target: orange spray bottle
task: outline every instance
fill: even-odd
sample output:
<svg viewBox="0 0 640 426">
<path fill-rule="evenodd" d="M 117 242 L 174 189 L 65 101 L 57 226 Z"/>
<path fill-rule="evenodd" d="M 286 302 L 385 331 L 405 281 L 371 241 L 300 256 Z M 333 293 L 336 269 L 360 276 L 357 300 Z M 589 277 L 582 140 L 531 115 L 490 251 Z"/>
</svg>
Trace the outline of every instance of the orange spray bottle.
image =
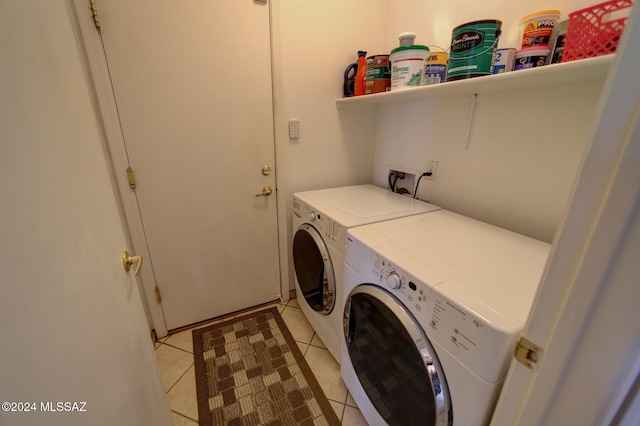
<svg viewBox="0 0 640 426">
<path fill-rule="evenodd" d="M 358 55 L 357 70 L 355 78 L 354 91 L 354 96 L 365 95 L 365 87 L 366 65 L 366 51 L 358 51 Z"/>
</svg>

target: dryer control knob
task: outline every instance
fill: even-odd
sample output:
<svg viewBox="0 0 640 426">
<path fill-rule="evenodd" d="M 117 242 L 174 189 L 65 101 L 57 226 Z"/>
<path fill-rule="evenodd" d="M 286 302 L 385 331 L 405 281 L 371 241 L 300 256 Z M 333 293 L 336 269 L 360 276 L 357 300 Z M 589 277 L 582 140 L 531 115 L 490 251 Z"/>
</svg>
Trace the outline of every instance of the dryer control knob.
<svg viewBox="0 0 640 426">
<path fill-rule="evenodd" d="M 311 212 L 310 211 L 308 215 L 308 219 L 311 223 L 312 222 L 316 220 L 316 213 L 312 211 Z"/>
<path fill-rule="evenodd" d="M 393 271 L 388 274 L 386 278 L 387 284 L 390 288 L 395 289 L 397 289 L 401 287 L 401 279 L 399 275 L 394 271 Z"/>
</svg>

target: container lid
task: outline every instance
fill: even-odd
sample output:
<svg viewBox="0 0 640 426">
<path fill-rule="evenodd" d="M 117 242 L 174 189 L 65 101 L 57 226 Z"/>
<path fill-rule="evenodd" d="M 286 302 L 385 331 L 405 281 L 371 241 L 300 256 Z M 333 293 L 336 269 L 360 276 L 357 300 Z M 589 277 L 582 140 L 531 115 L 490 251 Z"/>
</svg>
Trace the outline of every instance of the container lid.
<svg viewBox="0 0 640 426">
<path fill-rule="evenodd" d="M 400 46 L 404 46 L 413 45 L 416 35 L 414 32 L 404 32 L 399 35 L 400 45 Z"/>
<path fill-rule="evenodd" d="M 537 12 L 525 16 L 521 18 L 520 23 L 522 23 L 525 21 L 538 16 L 547 15 L 557 15 L 558 19 L 560 16 L 560 11 L 558 10 L 545 10 Z"/>
<path fill-rule="evenodd" d="M 492 19 L 484 19 L 486 20 L 481 20 L 469 22 L 464 24 L 462 24 L 454 28 L 453 31 L 456 31 L 464 27 L 482 24 L 496 24 L 500 28 L 502 24 L 502 20 Z"/>
<path fill-rule="evenodd" d="M 413 32 L 404 32 L 399 35 L 399 38 L 407 38 L 411 37 L 415 38 L 416 36 L 417 35 Z"/>
<path fill-rule="evenodd" d="M 424 50 L 428 52 L 429 52 L 429 48 L 427 46 L 421 45 L 411 45 L 407 46 L 402 46 L 395 48 L 391 51 L 391 55 L 392 54 L 402 51 L 413 50 Z"/>
<path fill-rule="evenodd" d="M 540 56 L 549 54 L 551 50 L 550 48 L 532 47 L 527 48 L 521 49 L 516 51 L 516 56 L 535 56 L 540 55 Z"/>
</svg>

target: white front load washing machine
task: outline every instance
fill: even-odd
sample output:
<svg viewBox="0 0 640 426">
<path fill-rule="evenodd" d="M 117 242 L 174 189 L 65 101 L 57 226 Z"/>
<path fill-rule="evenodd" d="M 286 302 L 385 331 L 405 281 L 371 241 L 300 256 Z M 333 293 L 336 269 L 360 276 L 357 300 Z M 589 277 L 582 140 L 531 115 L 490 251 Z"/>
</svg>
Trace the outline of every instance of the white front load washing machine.
<svg viewBox="0 0 640 426">
<path fill-rule="evenodd" d="M 530 311 L 549 253 L 548 244 L 444 210 L 355 228 L 348 231 L 345 256 L 343 335 L 341 341 L 341 376 L 369 425 L 486 425 L 490 420 L 518 338 Z"/>
<path fill-rule="evenodd" d="M 293 204 L 293 229 L 295 233 L 293 241 L 293 258 L 296 280 L 296 297 L 303 312 L 313 328 L 334 358 L 340 363 L 340 341 L 342 322 L 342 280 L 345 242 L 348 229 L 356 226 L 439 210 L 439 207 L 420 201 L 371 185 L 352 186 L 294 193 Z"/>
</svg>

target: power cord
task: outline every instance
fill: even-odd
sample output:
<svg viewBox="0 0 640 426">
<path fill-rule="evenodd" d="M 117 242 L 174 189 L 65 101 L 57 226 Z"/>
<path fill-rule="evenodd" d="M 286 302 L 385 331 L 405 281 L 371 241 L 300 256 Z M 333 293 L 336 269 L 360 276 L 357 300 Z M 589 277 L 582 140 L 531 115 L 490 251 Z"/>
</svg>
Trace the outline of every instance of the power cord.
<svg viewBox="0 0 640 426">
<path fill-rule="evenodd" d="M 419 176 L 413 195 L 414 200 L 416 198 L 419 185 L 422 178 L 426 176 L 427 177 L 432 175 L 432 172 L 424 172 L 426 173 L 422 173 L 420 177 Z"/>
<path fill-rule="evenodd" d="M 393 171 L 389 173 L 388 179 L 390 188 L 392 192 L 396 192 L 395 188 L 397 181 L 405 178 L 405 174 L 402 172 L 400 172 Z M 392 182 L 392 177 L 396 178 Z"/>
</svg>

